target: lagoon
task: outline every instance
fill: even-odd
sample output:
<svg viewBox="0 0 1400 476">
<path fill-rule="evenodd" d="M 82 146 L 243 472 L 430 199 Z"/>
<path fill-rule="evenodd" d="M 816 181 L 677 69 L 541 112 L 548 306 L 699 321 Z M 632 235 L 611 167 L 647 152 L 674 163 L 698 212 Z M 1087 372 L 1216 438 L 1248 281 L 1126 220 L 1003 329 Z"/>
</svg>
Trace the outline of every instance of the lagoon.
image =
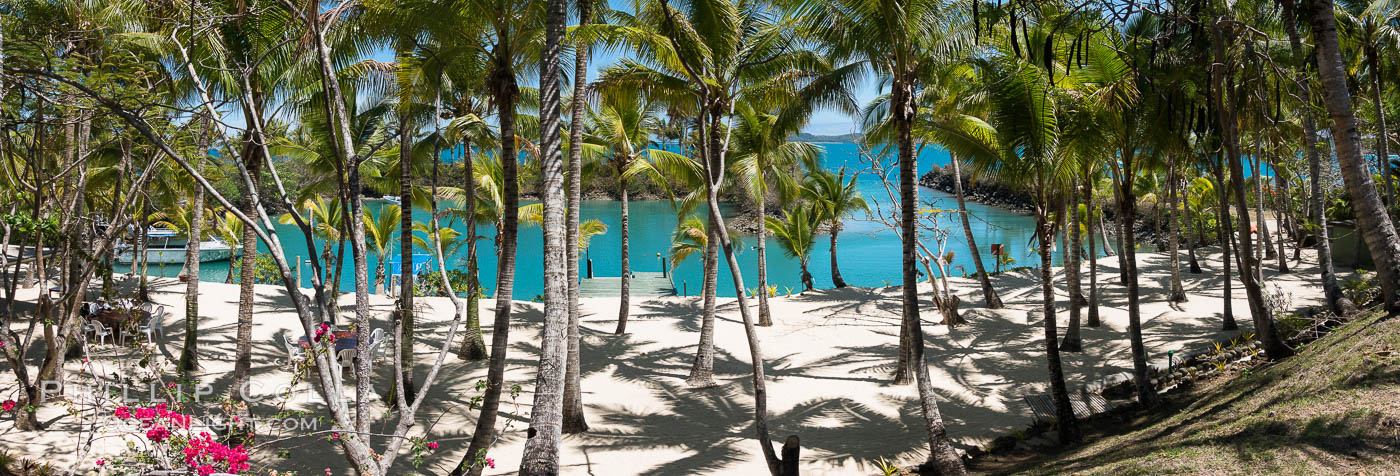
<svg viewBox="0 0 1400 476">
<path fill-rule="evenodd" d="M 850 285 L 872 287 L 897 284 L 901 281 L 900 240 L 895 232 L 864 215 L 847 219 L 838 241 L 838 261 L 843 276 Z M 1004 245 L 1019 265 L 1039 265 L 1029 242 L 1034 230 L 1034 220 L 1027 215 L 970 202 L 966 204 L 985 265 L 991 270 L 995 261 L 987 250 L 993 242 Z M 635 200 L 630 202 L 630 239 L 632 271 L 661 271 L 662 265 L 657 253 L 668 257 L 672 233 L 678 221 L 669 203 L 663 200 Z M 596 277 L 620 276 L 620 202 L 609 200 L 586 200 L 581 209 L 582 219 L 599 219 L 610 227 L 606 234 L 594 237 L 582 259 L 591 259 Z M 530 300 L 543 293 L 540 228 L 522 226 L 519 235 L 514 299 Z M 784 255 L 771 236 L 766 243 L 770 283 L 780 295 L 800 291 L 800 270 L 797 260 Z M 940 218 L 940 224 L 948 229 L 946 249 L 955 254 L 951 271 L 955 275 L 975 272 L 956 214 L 949 213 Z M 849 173 L 865 169 L 856 143 L 824 143 L 823 165 L 833 171 L 845 166 Z M 478 232 L 486 238 L 477 243 L 482 284 L 488 295 L 494 290 L 497 265 L 491 238 L 496 231 L 490 226 L 478 226 Z M 694 296 L 701 290 L 703 271 L 698 254 L 678 265 L 672 278 L 678 292 Z M 808 266 L 819 289 L 831 287 L 828 235 L 819 236 Z M 755 288 L 757 259 L 753 235 L 740 236 L 736 249 L 746 287 Z M 891 204 L 877 176 L 862 173 L 857 186 L 872 206 L 890 210 Z M 295 226 L 278 224 L 277 229 L 289 260 L 308 257 L 305 241 Z M 946 151 L 929 146 L 919 156 L 919 175 L 931 170 L 934 165 L 945 166 L 950 158 Z M 921 200 L 931 201 L 931 208 L 956 210 L 956 200 L 950 195 L 920 186 Z M 223 282 L 229 270 L 229 261 L 202 263 L 200 280 Z M 732 297 L 734 292 L 728 267 L 721 256 L 718 295 Z M 343 292 L 354 291 L 349 249 L 340 285 Z M 180 272 L 179 266 L 150 266 L 147 271 L 152 275 L 175 276 Z M 449 267 L 465 270 L 465 246 L 460 253 L 447 257 Z M 367 200 L 366 209 L 375 211 L 384 204 Z M 310 287 L 309 267 L 303 270 L 303 286 Z M 429 214 L 424 210 L 414 210 L 414 217 L 421 220 Z M 937 249 L 932 237 L 921 236 L 931 249 Z M 376 263 L 371 255 L 369 266 L 371 284 Z M 465 224 L 455 222 L 452 227 L 465 231 Z M 126 272 L 126 267 L 118 265 L 117 272 Z M 581 263 L 581 275 L 587 265 Z M 322 242 L 316 241 L 318 253 Z"/>
</svg>

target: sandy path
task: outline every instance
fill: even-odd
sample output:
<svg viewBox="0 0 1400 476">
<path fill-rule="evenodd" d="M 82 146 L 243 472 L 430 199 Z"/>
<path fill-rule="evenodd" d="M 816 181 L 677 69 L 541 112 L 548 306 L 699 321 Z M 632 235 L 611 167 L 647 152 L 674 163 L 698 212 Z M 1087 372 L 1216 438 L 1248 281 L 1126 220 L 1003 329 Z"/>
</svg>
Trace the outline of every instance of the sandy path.
<svg viewBox="0 0 1400 476">
<path fill-rule="evenodd" d="M 752 403 L 747 344 L 733 299 L 722 299 L 717 333 L 716 388 L 693 391 L 684 385 L 698 336 L 699 298 L 663 298 L 634 303 L 628 335 L 612 336 L 617 298 L 584 299 L 583 390 L 592 432 L 566 437 L 562 456 L 565 472 L 573 474 L 761 474 L 766 471 L 751 429 Z M 770 416 L 775 440 L 796 433 L 803 439 L 803 474 L 860 474 L 875 471 L 872 462 L 882 457 L 906 463 L 921 461 L 926 448 L 914 387 L 889 384 L 897 349 L 899 291 L 891 287 L 824 290 L 772 300 L 775 327 L 759 328 L 769 371 Z M 1020 398 L 1048 389 L 1041 324 L 1026 312 L 1041 306 L 1037 271 L 1025 270 L 998 276 L 995 282 L 1008 306 L 1000 310 L 982 309 L 979 289 L 971 279 L 952 279 L 963 298 L 967 325 L 948 330 L 926 300 L 923 307 L 928 359 L 948 431 L 960 448 L 974 447 L 1029 423 L 1031 413 Z M 1234 336 L 1220 332 L 1221 297 L 1218 254 L 1201 253 L 1204 274 L 1183 274 L 1190 301 L 1178 306 L 1165 303 L 1168 274 L 1164 254 L 1141 254 L 1144 330 L 1150 359 L 1165 359 L 1166 351 L 1202 350 L 1209 342 Z M 453 356 L 449 360 L 415 430 L 443 446 L 415 469 L 401 456 L 401 472 L 444 473 L 462 457 L 476 416 L 464 406 L 485 374 L 485 362 L 461 362 Z M 1064 353 L 1064 366 L 1071 388 L 1131 368 L 1126 337 L 1126 298 L 1117 278 L 1116 258 L 1099 259 L 1103 328 L 1083 328 L 1084 353 Z M 276 362 L 286 356 L 276 339 L 302 334 L 279 286 L 259 286 L 254 333 L 254 391 L 268 394 L 291 378 Z M 226 386 L 232 372 L 237 286 L 207 283 L 201 285 L 201 344 L 206 355 L 200 381 Z M 510 416 L 528 417 L 542 316 L 540 303 L 516 302 L 517 318 L 512 329 L 507 381 L 524 387 L 515 406 L 507 396 L 501 410 Z M 11 418 L 0 419 L 0 447 L 61 464 L 72 464 L 76 423 L 55 405 L 40 412 L 53 429 L 37 435 L 13 431 Z M 347 466 L 337 447 L 323 439 L 299 438 L 272 445 L 288 452 L 261 451 L 257 461 L 274 468 L 318 475 L 321 468 Z M 1291 263 L 1293 274 L 1265 273 L 1267 281 L 1291 293 L 1294 307 L 1318 304 L 1321 292 L 1313 262 Z M 425 369 L 445 334 L 452 307 L 446 298 L 424 299 L 431 312 L 420 319 L 419 368 Z M 158 284 L 155 299 L 171 308 L 161 355 L 175 359 L 182 341 L 183 285 L 170 280 Z M 491 453 L 499 468 L 488 474 L 510 474 L 519 462 L 526 423 L 517 421 Z M 303 382 L 288 408 L 320 411 L 321 398 Z M 1237 283 L 1233 301 L 1237 320 L 1246 332 L 1250 328 L 1247 303 Z M 100 346 L 93 357 L 106 373 L 116 371 L 113 346 Z M 388 298 L 374 297 L 375 327 L 387 327 Z M 374 385 L 386 394 L 390 384 L 387 362 L 378 362 Z M 0 399 L 11 398 L 15 382 L 7 367 L 0 378 Z M 120 450 L 119 439 L 96 439 L 96 455 Z M 1058 317 L 1062 332 L 1068 318 L 1061 286 Z M 483 322 L 490 323 L 492 301 L 483 300 Z M 258 407 L 259 414 L 271 414 L 276 408 L 270 400 Z"/>
</svg>

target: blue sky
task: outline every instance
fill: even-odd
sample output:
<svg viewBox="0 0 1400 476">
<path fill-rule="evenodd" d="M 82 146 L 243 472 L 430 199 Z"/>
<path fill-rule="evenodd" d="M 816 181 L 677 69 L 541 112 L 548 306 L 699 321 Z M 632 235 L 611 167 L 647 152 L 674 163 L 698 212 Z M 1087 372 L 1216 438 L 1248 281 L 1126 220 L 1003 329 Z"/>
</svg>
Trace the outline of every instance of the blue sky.
<svg viewBox="0 0 1400 476">
<path fill-rule="evenodd" d="M 833 135 L 845 134 L 857 131 L 856 120 L 842 112 L 827 110 L 821 110 L 815 113 L 808 126 L 804 128 L 804 132 L 816 134 Z M 597 79 L 599 69 L 615 63 L 625 56 L 619 52 L 595 50 L 589 65 L 589 81 Z M 867 78 L 855 92 L 858 105 L 863 106 L 878 96 L 877 83 L 873 78 Z"/>
</svg>

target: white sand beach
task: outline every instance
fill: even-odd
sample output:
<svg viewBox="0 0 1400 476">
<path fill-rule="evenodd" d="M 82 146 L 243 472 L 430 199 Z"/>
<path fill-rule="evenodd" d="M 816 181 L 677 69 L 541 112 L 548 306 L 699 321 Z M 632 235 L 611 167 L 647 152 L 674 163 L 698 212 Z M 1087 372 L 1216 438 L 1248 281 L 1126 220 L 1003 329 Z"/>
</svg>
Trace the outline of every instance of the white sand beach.
<svg viewBox="0 0 1400 476">
<path fill-rule="evenodd" d="M 752 401 L 747 344 L 733 299 L 722 299 L 715 338 L 718 387 L 693 391 L 684 384 L 699 335 L 700 298 L 633 299 L 627 335 L 613 335 L 617 298 L 583 299 L 582 389 L 591 432 L 566 436 L 561 452 L 563 471 L 571 475 L 763 474 L 766 469 L 752 430 Z M 898 346 L 900 293 L 898 287 L 821 290 L 771 300 L 775 326 L 759 330 L 767 367 L 771 430 L 776 441 L 794 433 L 802 438 L 802 474 L 870 474 L 881 457 L 909 465 L 923 460 L 926 448 L 915 387 L 890 384 Z M 927 300 L 922 308 L 928 361 L 948 431 L 958 448 L 974 448 L 1031 423 L 1031 414 L 1021 397 L 1046 391 L 1048 383 L 1041 322 L 1027 311 L 1041 307 L 1038 271 L 1031 268 L 994 277 L 1007 308 L 986 310 L 975 280 L 953 278 L 968 324 L 948 330 Z M 1190 301 L 1178 305 L 1165 302 L 1169 276 L 1165 254 L 1140 253 L 1143 329 L 1150 359 L 1165 359 L 1167 351 L 1196 351 L 1239 332 L 1220 333 L 1222 299 L 1218 252 L 1200 254 L 1204 274 L 1182 273 Z M 464 362 L 451 355 L 412 433 L 442 445 L 414 468 L 409 457 L 399 458 L 399 474 L 445 474 L 464 454 L 477 416 L 466 406 L 486 372 L 486 362 Z M 1062 353 L 1070 388 L 1130 369 L 1125 290 L 1118 284 L 1117 259 L 1099 258 L 1102 327 L 1082 329 L 1084 353 Z M 274 389 L 292 377 L 278 361 L 287 357 L 279 339 L 303 334 L 282 287 L 259 286 L 253 333 L 253 379 L 255 389 Z M 227 384 L 233 368 L 238 288 L 234 285 L 202 282 L 200 308 L 201 381 Z M 37 434 L 15 431 L 12 417 L 0 418 L 0 447 L 12 454 L 90 470 L 90 461 L 74 462 L 74 448 L 90 436 L 76 433 L 80 423 L 56 403 L 39 412 L 49 430 Z M 543 305 L 516 301 L 506 381 L 524 388 L 518 398 L 503 398 L 501 423 L 529 416 Z M 350 474 L 338 446 L 322 437 L 286 439 L 258 449 L 255 466 L 316 475 L 329 466 L 335 474 Z M 1313 251 L 1304 250 L 1305 262 L 1290 262 L 1292 274 L 1276 274 L 1274 262 L 1266 263 L 1265 282 L 1290 294 L 1294 308 L 1319 304 L 1321 297 Z M 447 298 L 426 298 L 415 350 L 421 379 L 445 336 L 453 307 Z M 166 335 L 156 352 L 166 359 L 177 359 L 183 337 L 183 283 L 163 279 L 154 285 L 153 298 L 168 307 Z M 520 461 L 526 421 L 516 421 L 489 454 L 497 464 L 488 474 L 512 474 Z M 93 362 L 103 373 L 116 372 L 113 354 L 130 350 L 108 345 L 94 347 Z M 324 414 L 318 395 L 302 382 L 298 398 L 287 406 Z M 89 460 L 121 451 L 121 439 L 97 436 Z M 1252 327 L 1242 287 L 1235 285 L 1234 311 L 1244 333 Z M 376 362 L 375 388 L 385 395 L 392 384 L 389 361 Z M 375 327 L 388 328 L 389 298 L 374 296 Z M 0 399 L 9 398 L 15 386 L 11 370 L 0 371 Z M 1068 321 L 1063 279 L 1058 279 L 1061 336 Z M 483 322 L 490 343 L 492 300 L 482 300 Z M 254 414 L 269 415 L 278 410 L 273 401 L 256 406 Z M 375 429 L 398 418 L 379 412 Z"/>
</svg>

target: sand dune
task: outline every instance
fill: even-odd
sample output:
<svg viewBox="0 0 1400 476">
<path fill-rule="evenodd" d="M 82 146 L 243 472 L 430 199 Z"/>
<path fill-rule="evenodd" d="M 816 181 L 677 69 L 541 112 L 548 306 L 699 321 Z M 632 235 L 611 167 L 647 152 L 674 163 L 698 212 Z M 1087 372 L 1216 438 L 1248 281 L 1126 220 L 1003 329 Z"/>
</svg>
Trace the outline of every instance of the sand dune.
<svg viewBox="0 0 1400 476">
<path fill-rule="evenodd" d="M 684 384 L 698 337 L 700 299 L 675 297 L 633 301 L 628 335 L 613 336 L 617 298 L 583 299 L 583 397 L 592 431 L 565 437 L 561 464 L 569 474 L 762 474 L 766 470 L 751 427 L 752 403 L 747 346 L 734 299 L 722 299 L 716 333 L 718 388 L 691 390 Z M 889 383 L 896 356 L 900 302 L 898 287 L 822 290 L 771 300 L 775 326 L 759 330 L 767 359 L 772 430 L 776 440 L 793 433 L 801 436 L 803 474 L 869 474 L 880 457 L 906 463 L 922 461 L 926 448 L 915 388 Z M 1042 326 L 1034 310 L 1041 306 L 1038 271 L 1022 270 L 995 277 L 1007 307 L 996 311 L 982 308 L 979 288 L 972 279 L 951 279 L 963 299 L 966 325 L 951 329 L 940 325 L 930 302 L 923 302 L 928 360 L 950 436 L 960 448 L 973 448 L 1030 423 L 1030 411 L 1020 398 L 1048 389 Z M 1204 274 L 1183 274 L 1190 301 L 1178 305 L 1165 302 L 1168 272 L 1164 254 L 1139 254 L 1145 339 L 1150 360 L 1165 359 L 1166 351 L 1202 350 L 1208 343 L 1238 334 L 1219 332 L 1222 305 L 1218 253 L 1201 253 Z M 465 406 L 486 371 L 486 362 L 463 362 L 451 356 L 413 432 L 442 445 L 416 469 L 401 457 L 401 472 L 445 473 L 463 456 L 476 415 Z M 1099 259 L 1102 327 L 1083 329 L 1084 353 L 1064 353 L 1064 367 L 1070 388 L 1132 368 L 1128 353 L 1126 295 L 1118 283 L 1116 258 Z M 280 287 L 259 286 L 254 332 L 254 388 L 269 393 L 291 379 L 279 362 L 286 354 L 278 343 L 283 335 L 301 336 L 300 327 Z M 0 419 L 0 447 L 55 463 L 91 469 L 90 459 L 122 449 L 119 438 L 96 438 L 88 461 L 73 461 L 80 422 L 52 404 L 40 412 L 52 429 L 39 435 L 14 431 L 11 418 Z M 201 284 L 201 344 L 205 350 L 201 381 L 226 386 L 233 366 L 237 287 L 216 283 Z M 518 398 L 504 398 L 502 422 L 528 417 L 543 313 L 539 303 L 516 302 L 506 380 L 524 388 Z M 293 438 L 263 447 L 254 460 L 267 467 L 316 475 L 325 466 L 346 474 L 338 447 L 323 438 Z M 1266 282 L 1291 294 L 1293 307 L 1315 305 L 1322 299 L 1314 261 L 1292 262 L 1293 273 L 1280 275 L 1266 268 Z M 453 307 L 446 298 L 427 298 L 415 351 L 424 370 L 444 337 Z M 176 359 L 183 336 L 183 283 L 159 281 L 153 298 L 170 307 L 165 338 L 156 351 L 166 359 Z M 511 474 L 519 461 L 526 421 L 515 421 L 491 454 L 498 466 L 487 474 Z M 303 382 L 289 408 L 321 412 L 321 399 Z M 119 371 L 115 346 L 97 346 L 92 358 L 103 373 Z M 1245 297 L 1237 284 L 1233 309 L 1245 333 L 1251 327 Z M 375 327 L 386 327 L 391 300 L 374 297 Z M 374 383 L 386 395 L 391 382 L 388 362 L 379 362 Z M 1068 321 L 1063 283 L 1056 268 L 1061 333 Z M 0 399 L 8 398 L 15 381 L 6 368 L 0 382 Z M 269 400 L 256 407 L 258 414 L 272 414 L 279 407 Z M 489 325 L 492 301 L 482 300 L 483 321 Z M 381 422 L 389 421 L 381 401 L 375 411 Z"/>
</svg>

